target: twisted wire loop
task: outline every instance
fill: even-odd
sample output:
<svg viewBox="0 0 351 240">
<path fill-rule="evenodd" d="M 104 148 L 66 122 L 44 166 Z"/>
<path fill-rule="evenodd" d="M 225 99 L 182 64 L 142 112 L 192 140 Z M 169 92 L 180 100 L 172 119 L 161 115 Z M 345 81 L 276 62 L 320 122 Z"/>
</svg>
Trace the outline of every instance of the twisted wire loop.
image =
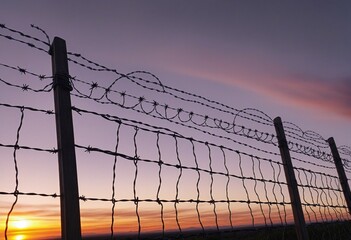
<svg viewBox="0 0 351 240">
<path fill-rule="evenodd" d="M 340 155 L 344 168 L 346 174 L 349 181 L 350 183 L 351 175 L 351 148 L 349 146 L 343 145 L 338 147 L 338 151 Z"/>
<path fill-rule="evenodd" d="M 284 122 L 284 125 L 287 138 L 289 139 L 288 144 L 290 151 L 301 154 L 321 160 L 329 163 L 333 161 L 330 152 L 329 146 L 326 139 L 325 139 L 319 134 L 313 131 L 309 130 L 304 131 L 304 130 L 296 125 L 290 122 Z"/>
<path fill-rule="evenodd" d="M 81 54 L 69 52 L 69 60 L 75 64 L 88 70 L 99 73 L 113 73 L 115 78 L 111 79 L 111 83 L 104 86 L 100 86 L 108 81 L 96 81 L 89 82 L 75 77 L 71 77 L 71 81 L 76 93 L 72 94 L 78 98 L 89 99 L 102 104 L 112 104 L 157 118 L 167 120 L 173 123 L 183 126 L 195 125 L 197 127 L 215 129 L 220 129 L 228 133 L 232 133 L 272 144 L 276 142 L 275 135 L 269 132 L 248 128 L 238 123 L 241 118 L 261 125 L 272 127 L 272 119 L 265 113 L 257 109 L 249 108 L 239 110 L 201 96 L 181 90 L 167 86 L 161 82 L 159 78 L 150 72 L 142 71 L 135 71 L 128 73 L 122 73 L 115 69 L 107 67 L 82 56 Z M 198 113 L 178 107 L 173 107 L 154 100 L 148 100 L 143 96 L 136 96 L 126 91 L 116 90 L 114 89 L 121 89 L 116 85 L 125 79 L 145 90 L 154 91 L 161 95 L 165 95 L 187 103 L 196 105 L 228 115 L 228 120 L 209 116 L 208 113 L 204 114 Z"/>
<path fill-rule="evenodd" d="M 162 83 L 158 77 L 151 73 L 146 71 L 137 71 L 131 72 L 126 74 L 122 73 L 115 69 L 107 67 L 102 64 L 93 61 L 85 57 L 82 54 L 69 52 L 67 54 L 73 57 L 68 59 L 75 64 L 87 69 L 91 71 L 100 72 L 110 72 L 115 74 L 119 77 L 109 86 L 111 86 L 121 79 L 125 78 L 137 85 L 142 87 L 145 89 L 162 93 L 169 95 L 173 97 L 187 102 L 194 103 L 219 111 L 232 114 L 234 118 L 234 123 L 236 118 L 243 118 L 257 123 L 266 125 L 273 126 L 272 122 L 272 118 L 265 113 L 257 109 L 251 108 L 242 109 L 240 110 L 202 96 L 182 90 L 168 86 Z M 137 74 L 142 74 L 146 78 L 137 76 Z M 146 77 L 151 77 L 152 80 L 150 80 Z M 97 83 L 93 84 L 97 87 Z"/>
<path fill-rule="evenodd" d="M 89 99 L 101 104 L 113 105 L 137 112 L 157 119 L 166 120 L 177 125 L 203 132 L 207 132 L 216 129 L 222 130 L 230 136 L 233 134 L 275 145 L 276 141 L 275 135 L 270 133 L 246 127 L 235 123 L 239 117 L 240 112 L 231 117 L 234 117 L 233 123 L 216 117 L 209 116 L 211 115 L 198 113 L 180 108 L 161 103 L 155 100 L 149 100 L 142 96 L 137 96 L 125 91 L 117 91 L 112 88 L 117 80 L 120 80 L 121 76 L 112 84 L 107 87 L 101 87 L 97 82 L 89 83 L 75 77 L 71 79 L 72 85 L 75 91 L 72 95 L 79 98 Z M 83 84 L 89 86 L 88 92 L 85 93 L 80 89 L 79 84 Z M 94 94 L 98 89 L 102 89 L 100 95 Z M 222 134 L 214 134 L 218 137 L 223 137 Z"/>
<path fill-rule="evenodd" d="M 46 42 L 42 40 L 38 39 L 39 42 L 43 42 L 41 43 L 48 45 L 46 46 L 50 46 L 51 42 L 50 38 L 46 32 L 46 31 L 41 28 L 40 27 L 33 24 L 30 25 L 30 26 L 35 29 L 42 33 L 45 37 L 47 41 Z"/>
<path fill-rule="evenodd" d="M 109 121 L 116 122 L 122 121 L 127 122 L 129 122 L 133 124 L 140 124 L 144 126 L 148 129 L 150 128 L 163 130 L 172 134 L 180 135 L 180 133 L 169 128 L 154 126 L 150 124 L 143 122 L 124 118 L 113 116 L 115 115 L 105 114 L 101 114 L 97 112 L 79 108 L 74 106 L 73 105 L 72 110 L 75 111 L 80 114 L 85 113 L 87 113 L 99 116 L 99 115 L 105 119 Z M 278 153 L 254 146 L 254 145 L 238 141 L 237 140 L 225 137 L 219 137 L 221 139 L 230 141 L 230 142 L 250 149 L 254 151 L 257 151 L 268 155 L 279 156 L 279 154 Z M 212 136 L 217 137 L 217 135 L 207 132 L 202 132 L 210 136 Z M 206 142 L 202 141 L 200 142 L 204 143 Z M 158 131 L 153 131 L 156 132 Z"/>
</svg>

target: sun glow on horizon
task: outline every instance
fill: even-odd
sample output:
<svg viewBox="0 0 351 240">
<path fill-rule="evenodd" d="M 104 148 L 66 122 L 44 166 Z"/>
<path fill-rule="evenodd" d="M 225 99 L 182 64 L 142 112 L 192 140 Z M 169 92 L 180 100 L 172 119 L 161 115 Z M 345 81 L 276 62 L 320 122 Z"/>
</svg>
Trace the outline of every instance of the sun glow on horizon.
<svg viewBox="0 0 351 240">
<path fill-rule="evenodd" d="M 13 221 L 12 224 L 14 228 L 24 230 L 22 229 L 26 229 L 32 225 L 30 220 L 23 218 L 19 218 L 21 219 L 15 220 Z"/>
<path fill-rule="evenodd" d="M 24 235 L 16 235 L 14 239 L 17 240 L 22 240 L 26 239 Z"/>
<path fill-rule="evenodd" d="M 9 225 L 10 229 L 13 229 L 10 234 L 10 238 L 8 239 L 19 240 L 23 240 L 28 239 L 28 233 L 34 225 L 34 222 L 26 217 L 20 216 L 15 216 L 13 220 L 12 221 L 11 220 Z"/>
<path fill-rule="evenodd" d="M 59 222 L 54 219 L 46 218 L 44 219 L 36 217 L 23 215 L 18 215 L 10 218 L 9 224 L 8 231 L 7 235 L 9 240 L 16 240 L 39 239 L 60 239 L 60 227 Z M 0 229 L 5 229 L 5 224 L 0 224 Z"/>
</svg>

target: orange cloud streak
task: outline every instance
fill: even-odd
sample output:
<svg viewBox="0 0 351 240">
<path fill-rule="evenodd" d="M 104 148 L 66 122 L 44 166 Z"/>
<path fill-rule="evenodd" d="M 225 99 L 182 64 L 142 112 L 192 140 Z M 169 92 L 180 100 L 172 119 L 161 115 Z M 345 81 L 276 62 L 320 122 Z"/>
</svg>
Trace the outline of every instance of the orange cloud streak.
<svg viewBox="0 0 351 240">
<path fill-rule="evenodd" d="M 320 110 L 326 113 L 339 115 L 347 118 L 351 118 L 351 108 L 348 106 L 351 101 L 351 80 L 347 79 L 322 79 L 309 76 L 286 76 L 277 74 L 272 76 L 260 75 L 253 73 L 247 73 L 241 74 L 235 70 L 217 71 L 215 67 L 208 70 L 200 69 L 202 70 L 182 68 L 178 71 L 188 76 L 206 79 L 212 81 L 221 82 L 230 85 L 265 96 L 288 105 L 293 105 L 305 109 Z M 220 67 L 224 69 L 232 69 L 225 63 L 226 67 Z"/>
<path fill-rule="evenodd" d="M 293 105 L 305 109 L 320 110 L 326 113 L 333 113 L 347 118 L 351 118 L 351 108 L 348 106 L 351 101 L 351 82 L 350 77 L 342 79 L 340 78 L 330 79 L 312 76 L 291 74 L 289 70 L 273 61 L 267 59 L 266 53 L 257 50 L 260 48 L 242 52 L 238 48 L 235 56 L 229 55 L 225 52 L 217 51 L 217 49 L 209 49 L 195 48 L 185 52 L 175 46 L 172 48 L 166 47 L 158 49 L 157 54 L 158 58 L 163 59 L 167 59 L 167 65 L 163 62 L 158 62 L 159 66 L 186 77 L 192 77 L 209 80 L 213 82 L 219 82 L 255 93 L 289 105 Z"/>
<path fill-rule="evenodd" d="M 257 86 L 258 90 L 263 94 L 270 96 L 280 101 L 306 109 L 317 110 L 321 110 L 332 115 L 333 113 L 347 118 L 351 118 L 351 109 L 348 105 L 351 100 L 350 94 L 351 84 L 347 81 L 342 80 L 328 81 L 321 79 L 317 79 L 310 77 L 296 76 L 298 77 L 292 77 L 279 80 L 277 79 L 269 81 L 264 85 Z"/>
</svg>

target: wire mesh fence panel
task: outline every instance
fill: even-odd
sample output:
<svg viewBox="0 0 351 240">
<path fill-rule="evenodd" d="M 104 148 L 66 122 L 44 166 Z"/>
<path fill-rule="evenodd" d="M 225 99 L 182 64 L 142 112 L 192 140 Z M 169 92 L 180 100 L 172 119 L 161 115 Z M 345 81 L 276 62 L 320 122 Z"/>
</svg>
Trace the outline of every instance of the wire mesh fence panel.
<svg viewBox="0 0 351 240">
<path fill-rule="evenodd" d="M 0 66 L 0 165 L 1 172 L 0 177 L 0 223 L 1 239 L 25 239 L 29 238 L 44 239 L 51 236 L 60 236 L 60 220 L 57 158 L 54 115 L 51 90 L 52 86 L 52 81 L 49 57 L 47 53 L 34 51 L 39 39 L 34 38 L 19 31 L 1 25 L 1 45 L 13 54 L 9 56 L 1 55 Z M 49 43 L 41 44 L 40 50 L 49 49 Z"/>
<path fill-rule="evenodd" d="M 78 67 L 77 72 L 88 77 L 84 78 L 77 75 L 72 79 L 74 89 L 72 93 L 74 103 L 75 121 L 81 123 L 74 129 L 85 136 L 76 140 L 78 154 L 78 158 L 93 162 L 99 160 L 102 171 L 106 172 L 97 185 L 103 186 L 113 192 L 97 195 L 92 188 L 92 181 L 85 189 L 83 185 L 91 176 L 90 169 L 85 168 L 86 161 L 78 163 L 78 168 L 85 169 L 86 173 L 80 171 L 82 200 L 86 202 L 81 205 L 84 212 L 90 201 L 106 202 L 106 206 L 111 205 L 112 219 L 105 218 L 105 232 L 110 226 L 111 236 L 120 236 L 132 230 L 139 238 L 153 231 L 158 231 L 160 236 L 172 235 L 180 237 L 195 234 L 201 236 L 222 232 L 234 232 L 244 227 L 248 229 L 283 226 L 280 236 L 284 236 L 287 226 L 292 223 L 292 215 L 281 160 L 277 149 L 272 120 L 264 113 L 254 109 L 236 110 L 193 94 L 177 91 L 164 85 L 153 75 L 143 72 L 123 74 L 87 61 L 79 55 L 71 54 L 79 59 L 72 60 Z M 130 223 L 126 229 L 124 220 L 126 211 L 123 206 L 128 208 Z M 108 175 L 106 169 L 114 169 Z M 119 218 L 118 209 L 122 212 Z"/>
<path fill-rule="evenodd" d="M 311 239 L 342 239 L 350 234 L 349 227 L 350 216 L 334 161 L 328 142 L 323 137 L 316 133 L 311 131 L 305 131 L 293 124 L 289 123 L 286 124 L 289 134 L 289 147 L 293 157 L 294 163 L 294 169 L 296 174 L 304 212 Z"/>
</svg>

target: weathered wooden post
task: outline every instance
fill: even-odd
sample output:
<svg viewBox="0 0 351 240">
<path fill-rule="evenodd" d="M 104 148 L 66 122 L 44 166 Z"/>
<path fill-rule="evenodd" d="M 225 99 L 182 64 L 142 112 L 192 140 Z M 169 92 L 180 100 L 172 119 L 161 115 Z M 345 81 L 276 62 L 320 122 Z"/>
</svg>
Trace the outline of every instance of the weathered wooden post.
<svg viewBox="0 0 351 240">
<path fill-rule="evenodd" d="M 335 164 L 339 178 L 340 183 L 342 188 L 345 199 L 348 209 L 348 210 L 351 215 L 351 194 L 350 189 L 343 165 L 337 147 L 333 138 L 332 137 L 328 139 L 328 141 Z"/>
<path fill-rule="evenodd" d="M 274 124 L 278 140 L 278 143 L 283 164 L 284 164 L 284 170 L 286 178 L 289 194 L 291 201 L 292 208 L 294 219 L 296 231 L 299 240 L 308 240 L 309 238 L 306 226 L 304 217 L 297 183 L 292 163 L 287 141 L 286 138 L 285 133 L 282 122 L 280 117 L 274 118 Z"/>
<path fill-rule="evenodd" d="M 53 82 L 54 94 L 55 111 L 58 151 L 60 189 L 61 217 L 61 226 L 62 238 L 66 240 L 77 240 L 81 239 L 80 211 L 79 202 L 78 186 L 76 162 L 73 126 L 71 105 L 70 92 L 72 89 L 69 80 L 69 76 L 67 54 L 66 43 L 62 38 L 55 37 L 51 47 L 50 53 L 52 57 Z"/>
</svg>

